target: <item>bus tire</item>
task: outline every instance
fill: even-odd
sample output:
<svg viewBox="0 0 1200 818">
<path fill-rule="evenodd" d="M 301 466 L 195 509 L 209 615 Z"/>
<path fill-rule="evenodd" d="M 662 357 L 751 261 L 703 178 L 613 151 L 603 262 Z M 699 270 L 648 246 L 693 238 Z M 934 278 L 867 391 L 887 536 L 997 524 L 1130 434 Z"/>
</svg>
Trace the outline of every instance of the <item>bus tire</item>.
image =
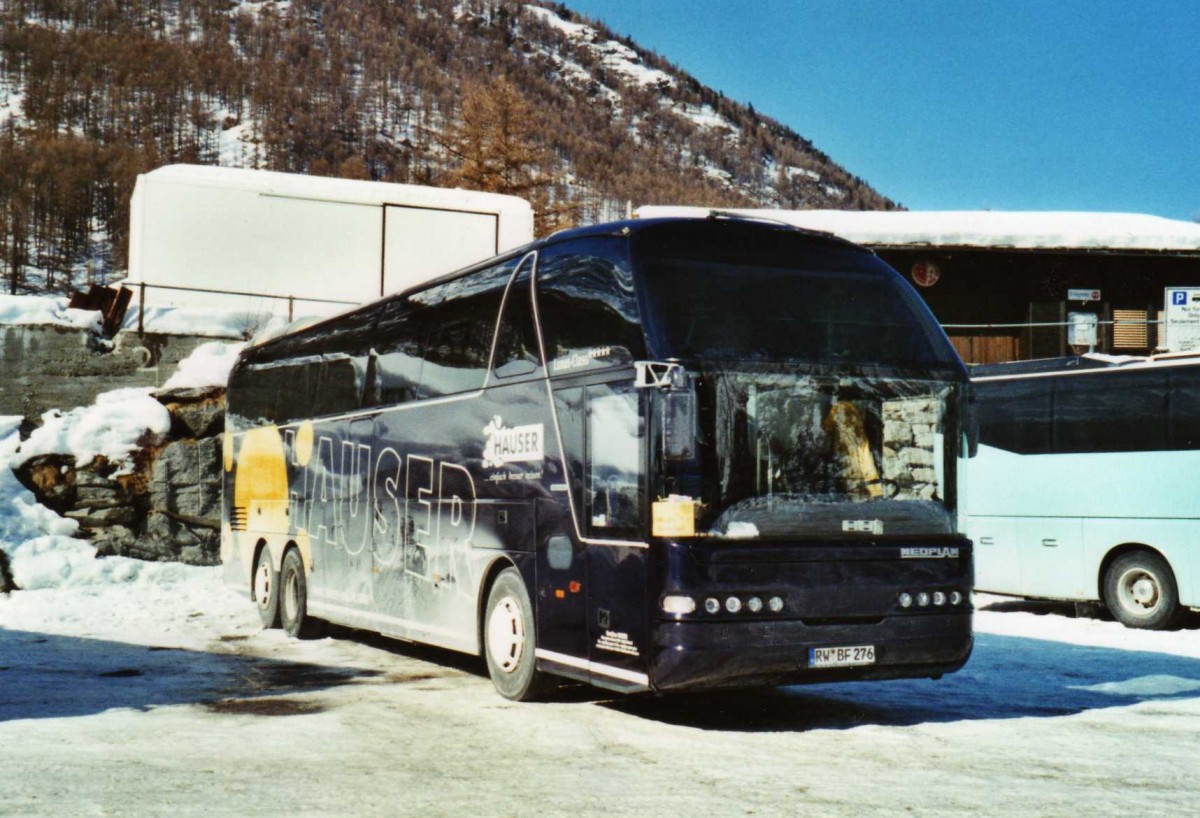
<svg viewBox="0 0 1200 818">
<path fill-rule="evenodd" d="M 252 576 L 252 597 L 255 601 L 264 629 L 279 628 L 281 623 L 278 587 L 279 576 L 272 564 L 270 549 L 264 546 L 260 551 Z"/>
<path fill-rule="evenodd" d="M 307 609 L 307 587 L 306 576 L 302 558 L 295 548 L 286 551 L 278 579 L 280 615 L 282 626 L 289 636 L 302 639 L 314 638 L 320 636 L 323 630 L 323 623 L 309 615 Z"/>
<path fill-rule="evenodd" d="M 1109 565 L 1104 578 L 1104 601 L 1113 616 L 1124 625 L 1131 628 L 1162 629 L 1170 627 L 1179 617 L 1178 592 L 1173 573 L 1165 560 L 1157 554 L 1143 549 L 1122 554 Z"/>
<path fill-rule="evenodd" d="M 532 603 L 519 572 L 511 567 L 502 571 L 497 577 L 489 592 L 482 625 L 483 646 L 489 674 L 498 692 L 507 699 L 518 701 L 533 701 L 547 696 L 555 687 L 553 680 L 546 674 L 536 669 L 535 650 L 535 627 Z"/>
</svg>

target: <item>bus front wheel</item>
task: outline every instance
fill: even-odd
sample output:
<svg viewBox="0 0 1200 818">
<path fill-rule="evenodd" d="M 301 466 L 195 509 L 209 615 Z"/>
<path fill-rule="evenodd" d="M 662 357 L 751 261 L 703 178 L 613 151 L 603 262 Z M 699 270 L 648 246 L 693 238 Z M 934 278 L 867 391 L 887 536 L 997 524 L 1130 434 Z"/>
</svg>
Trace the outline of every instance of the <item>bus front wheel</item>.
<svg viewBox="0 0 1200 818">
<path fill-rule="evenodd" d="M 499 693 L 508 699 L 516 701 L 533 701 L 547 696 L 554 688 L 553 679 L 536 669 L 535 652 L 535 629 L 532 604 L 520 574 L 515 568 L 507 568 L 498 575 L 489 593 L 485 611 L 482 632 L 484 651 L 490 677 Z"/>
<path fill-rule="evenodd" d="M 1106 571 L 1104 583 L 1105 603 L 1115 618 L 1127 627 L 1150 629 L 1162 629 L 1170 627 L 1179 615 L 1178 593 L 1173 573 L 1164 559 L 1150 551 L 1133 551 L 1122 555 L 1115 559 Z"/>
<path fill-rule="evenodd" d="M 279 577 L 272 564 L 270 549 L 264 546 L 260 551 L 252 579 L 252 594 L 264 628 L 270 629 L 280 627 L 280 618 L 278 584 Z"/>
<path fill-rule="evenodd" d="M 285 554 L 278 579 L 280 614 L 283 628 L 289 636 L 302 639 L 315 638 L 323 631 L 323 623 L 309 615 L 307 608 L 307 582 L 302 558 L 297 550 L 291 549 Z"/>
</svg>

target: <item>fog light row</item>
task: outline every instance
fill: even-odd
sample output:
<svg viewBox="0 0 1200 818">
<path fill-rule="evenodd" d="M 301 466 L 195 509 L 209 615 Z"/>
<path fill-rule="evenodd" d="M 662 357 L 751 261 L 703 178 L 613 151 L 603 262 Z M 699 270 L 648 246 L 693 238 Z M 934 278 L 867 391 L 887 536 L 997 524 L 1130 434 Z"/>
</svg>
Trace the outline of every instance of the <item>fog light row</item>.
<svg viewBox="0 0 1200 818">
<path fill-rule="evenodd" d="M 783 611 L 784 602 L 781 596 L 772 596 L 765 599 L 759 596 L 750 596 L 744 599 L 737 596 L 730 596 L 723 599 L 715 597 L 707 597 L 703 604 L 705 611 L 710 614 L 718 614 L 723 610 L 731 614 L 736 614 L 744 610 L 753 613 L 763 612 L 764 607 L 773 614 Z M 670 614 L 688 614 L 696 611 L 696 601 L 691 597 L 679 595 L 670 595 L 663 598 L 661 605 L 664 612 Z"/>
<path fill-rule="evenodd" d="M 899 596 L 898 600 L 900 607 L 906 609 L 915 606 L 920 608 L 929 607 L 932 603 L 933 607 L 942 607 L 948 603 L 952 606 L 956 606 L 962 603 L 964 598 L 962 593 L 958 591 L 952 591 L 948 593 L 941 591 L 930 592 L 922 591 L 914 594 L 903 591 Z"/>
<path fill-rule="evenodd" d="M 710 614 L 718 614 L 722 609 L 731 614 L 736 614 L 742 611 L 743 609 L 751 613 L 760 613 L 764 607 L 764 600 L 758 596 L 750 596 L 744 600 L 737 596 L 728 596 L 723 601 L 716 597 L 709 597 L 705 599 L 704 607 L 706 612 Z M 765 606 L 771 613 L 779 613 L 783 608 L 783 599 L 778 596 L 771 596 L 765 602 Z"/>
</svg>

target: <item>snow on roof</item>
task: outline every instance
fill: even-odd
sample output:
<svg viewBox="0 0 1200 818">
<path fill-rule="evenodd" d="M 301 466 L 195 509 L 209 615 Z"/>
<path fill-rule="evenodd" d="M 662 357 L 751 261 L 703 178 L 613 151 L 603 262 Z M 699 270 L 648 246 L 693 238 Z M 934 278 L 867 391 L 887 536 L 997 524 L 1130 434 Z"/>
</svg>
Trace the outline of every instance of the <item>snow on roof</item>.
<svg viewBox="0 0 1200 818">
<path fill-rule="evenodd" d="M 138 184 L 162 182 L 250 190 L 261 195 L 330 200 L 367 205 L 396 204 L 478 210 L 487 212 L 528 211 L 532 208 L 528 202 L 518 197 L 503 194 L 394 183 L 357 180 L 228 167 L 176 164 L 163 166 L 139 176 Z"/>
<path fill-rule="evenodd" d="M 1200 252 L 1200 224 L 1141 214 L 1081 212 L 957 211 L 870 211 L 739 209 L 725 212 L 783 222 L 800 227 L 832 233 L 856 243 L 877 247 L 981 247 L 1026 249 L 1085 249 Z M 642 206 L 635 213 L 642 218 L 707 215 L 709 209 L 692 207 Z"/>
</svg>

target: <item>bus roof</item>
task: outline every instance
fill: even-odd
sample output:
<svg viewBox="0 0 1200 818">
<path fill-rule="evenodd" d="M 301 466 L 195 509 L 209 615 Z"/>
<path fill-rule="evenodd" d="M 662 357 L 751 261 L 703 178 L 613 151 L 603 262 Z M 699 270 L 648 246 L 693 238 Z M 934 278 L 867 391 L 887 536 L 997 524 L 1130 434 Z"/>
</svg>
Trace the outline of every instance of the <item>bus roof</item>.
<svg viewBox="0 0 1200 818">
<path fill-rule="evenodd" d="M 282 338 L 335 320 L 376 304 L 402 298 L 493 265 L 505 259 L 515 258 L 561 242 L 599 236 L 630 236 L 654 228 L 672 224 L 698 224 L 702 223 L 749 226 L 755 228 L 801 234 L 813 240 L 843 247 L 872 255 L 874 251 L 832 234 L 791 225 L 769 218 L 743 215 L 721 210 L 705 210 L 694 215 L 654 218 L 637 218 L 562 230 L 540 239 L 450 273 L 425 281 L 406 289 L 316 320 L 302 319 L 274 334 L 256 340 L 252 345 L 256 346 L 271 343 Z"/>
</svg>

